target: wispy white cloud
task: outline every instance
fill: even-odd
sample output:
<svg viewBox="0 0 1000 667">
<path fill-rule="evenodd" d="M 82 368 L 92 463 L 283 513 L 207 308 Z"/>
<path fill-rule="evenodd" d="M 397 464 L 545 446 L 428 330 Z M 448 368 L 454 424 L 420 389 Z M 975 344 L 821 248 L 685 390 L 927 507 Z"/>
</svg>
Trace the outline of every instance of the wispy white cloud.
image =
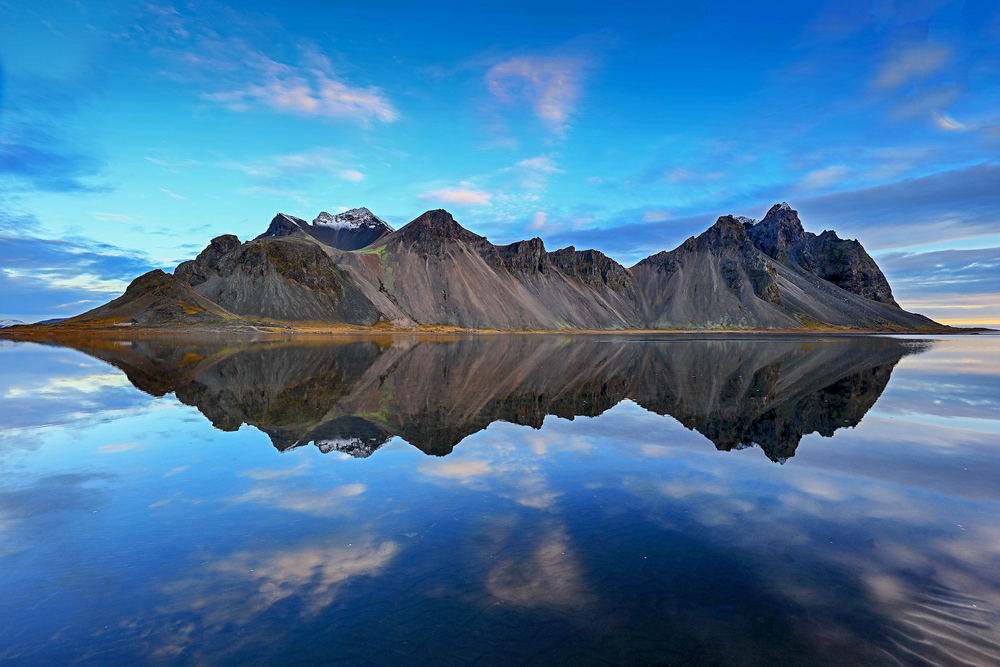
<svg viewBox="0 0 1000 667">
<path fill-rule="evenodd" d="M 322 66 L 305 67 L 289 65 L 272 60 L 262 53 L 250 51 L 245 65 L 247 80 L 233 89 L 202 95 L 206 99 L 220 103 L 235 111 L 248 111 L 261 104 L 279 112 L 352 119 L 365 122 L 374 121 L 391 122 L 397 119 L 397 112 L 380 90 L 374 87 L 362 88 L 352 87 L 336 78 L 325 57 Z"/>
<path fill-rule="evenodd" d="M 159 188 L 160 191 L 164 193 L 173 198 L 183 200 L 188 198 L 181 195 L 174 193 L 169 190 L 165 188 Z"/>
<path fill-rule="evenodd" d="M 971 119 L 964 122 L 960 121 L 945 113 L 932 110 L 931 114 L 935 125 L 941 129 L 950 132 L 981 132 L 995 137 L 1000 135 L 1000 120 L 995 116 L 989 118 Z"/>
<path fill-rule="evenodd" d="M 900 96 L 895 103 L 894 110 L 894 117 L 901 120 L 907 120 L 915 118 L 926 118 L 929 113 L 933 119 L 954 104 L 966 91 L 965 87 L 955 84 L 928 87 L 912 93 Z"/>
<path fill-rule="evenodd" d="M 675 168 L 665 174 L 664 179 L 670 182 L 679 182 L 689 180 L 693 174 L 687 168 Z"/>
<path fill-rule="evenodd" d="M 516 166 L 527 171 L 531 171 L 545 174 L 549 174 L 561 172 L 562 170 L 558 168 L 555 161 L 551 156 L 546 155 L 542 155 L 536 157 L 522 160 L 518 162 Z"/>
<path fill-rule="evenodd" d="M 486 205 L 490 204 L 493 195 L 489 192 L 461 187 L 455 188 L 444 188 L 431 191 L 418 195 L 419 200 L 426 202 L 438 202 L 460 206 L 465 206 Z"/>
<path fill-rule="evenodd" d="M 486 79 L 489 90 L 498 99 L 506 103 L 523 102 L 529 104 L 534 112 L 551 131 L 560 135 L 564 134 L 577 103 L 581 90 L 583 75 L 588 63 L 586 59 L 569 57 L 544 57 L 522 56 L 509 59 L 495 65 L 487 72 Z"/>
<path fill-rule="evenodd" d="M 936 125 L 940 128 L 947 131 L 964 131 L 969 129 L 968 127 L 943 113 L 935 112 L 933 115 Z"/>
<path fill-rule="evenodd" d="M 319 147 L 298 153 L 271 155 L 245 161 L 227 160 L 218 165 L 241 172 L 249 176 L 257 186 L 292 185 L 301 184 L 303 180 L 324 176 L 350 182 L 358 182 L 364 180 L 364 174 L 356 168 L 350 156 L 342 151 L 324 147 Z"/>
<path fill-rule="evenodd" d="M 959 307 L 967 307 L 961 301 L 961 297 L 971 297 L 974 304 L 983 305 L 983 296 L 994 297 L 992 305 L 1000 305 L 1000 295 L 996 294 L 997 279 L 1000 274 L 1000 247 L 952 250 L 924 252 L 892 252 L 879 255 L 877 261 L 886 274 L 897 293 L 905 292 L 908 298 L 921 298 L 939 302 L 947 302 Z"/>
<path fill-rule="evenodd" d="M 97 448 L 96 453 L 101 454 L 111 454 L 136 449 L 139 445 L 135 442 L 123 442 L 125 443 L 110 444 L 104 445 Z"/>
<path fill-rule="evenodd" d="M 105 222 L 113 222 L 132 225 L 137 224 L 137 221 L 132 217 L 127 215 L 103 212 L 93 212 L 91 215 L 96 219 Z"/>
<path fill-rule="evenodd" d="M 872 82 L 873 88 L 887 90 L 897 89 L 916 81 L 925 79 L 941 71 L 951 59 L 953 53 L 952 49 L 944 45 L 930 42 L 924 42 L 891 49 L 877 68 Z"/>
<path fill-rule="evenodd" d="M 196 166 L 203 164 L 202 162 L 195 160 L 186 160 L 178 162 L 172 162 L 159 158 L 149 156 L 145 156 L 144 159 L 158 166 L 170 168 L 174 168 Z"/>
<path fill-rule="evenodd" d="M 545 229 L 548 217 L 546 212 L 539 211 L 532 215 L 532 219 L 528 226 L 529 229 L 537 231 Z"/>
<path fill-rule="evenodd" d="M 489 172 L 469 175 L 458 183 L 432 182 L 425 185 L 425 192 L 416 196 L 419 201 L 432 205 L 449 205 L 463 207 L 487 207 L 493 223 L 502 225 L 513 224 L 524 225 L 528 230 L 537 231 L 543 229 L 551 231 L 557 227 L 545 212 L 539 212 L 540 202 L 551 180 L 564 171 L 558 165 L 555 154 L 549 153 L 518 160 L 512 164 Z"/>
<path fill-rule="evenodd" d="M 671 183 L 716 181 L 728 174 L 724 172 L 715 171 L 711 172 L 700 172 L 681 167 L 672 169 L 664 174 L 663 180 Z"/>
<path fill-rule="evenodd" d="M 807 191 L 822 190 L 828 188 L 841 182 L 848 177 L 850 173 L 850 169 L 843 165 L 833 165 L 812 171 L 799 181 L 799 187 L 803 190 Z"/>
<path fill-rule="evenodd" d="M 144 158 L 149 162 L 174 172 L 190 169 L 224 169 L 242 173 L 249 179 L 249 186 L 241 189 L 241 193 L 253 196 L 282 197 L 294 200 L 302 204 L 308 204 L 305 184 L 321 178 L 327 185 L 331 182 L 359 183 L 365 180 L 366 176 L 361 167 L 349 152 L 325 146 L 318 146 L 311 149 L 295 153 L 275 154 L 239 159 L 219 159 L 208 161 L 189 159 L 172 161 L 150 156 Z M 178 199 L 185 198 L 161 187 L 162 192 Z"/>
<path fill-rule="evenodd" d="M 533 192 L 544 189 L 552 177 L 564 171 L 558 167 L 556 160 L 552 155 L 541 155 L 521 160 L 510 167 L 500 169 L 498 174 L 513 176 L 518 186 Z"/>
<path fill-rule="evenodd" d="M 670 210 L 655 209 L 647 211 L 643 215 L 643 222 L 663 222 L 671 219 L 672 215 Z"/>
<path fill-rule="evenodd" d="M 169 62 L 164 74 L 180 81 L 196 85 L 203 89 L 202 98 L 225 106 L 233 111 L 244 112 L 265 108 L 281 113 L 352 120 L 364 124 L 396 121 L 398 112 L 378 87 L 353 85 L 337 73 L 330 60 L 313 44 L 287 36 L 298 56 L 291 63 L 277 60 L 255 46 L 253 39 L 239 35 L 224 36 L 215 24 L 219 19 L 180 13 L 172 7 L 152 5 L 147 8 L 141 28 L 137 26 L 133 32 L 146 42 L 152 42 L 152 51 Z M 226 27 L 226 33 L 240 32 L 239 17 L 235 15 Z"/>
</svg>

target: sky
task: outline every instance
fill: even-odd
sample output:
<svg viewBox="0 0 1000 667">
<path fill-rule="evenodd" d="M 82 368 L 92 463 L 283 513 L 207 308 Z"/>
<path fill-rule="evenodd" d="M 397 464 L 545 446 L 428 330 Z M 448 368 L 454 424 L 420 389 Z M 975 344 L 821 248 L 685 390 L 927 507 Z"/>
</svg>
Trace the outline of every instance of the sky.
<svg viewBox="0 0 1000 667">
<path fill-rule="evenodd" d="M 312 221 L 319 212 L 366 206 L 397 229 L 427 209 L 446 208 L 465 227 L 499 244 L 540 235 L 549 250 L 571 245 L 600 250 L 627 266 L 700 233 L 723 214 L 761 218 L 772 204 L 786 201 L 799 212 L 805 229 L 858 239 L 882 267 L 901 306 L 950 324 L 1000 323 L 1000 6 L 994 0 L 806 3 L 676 2 L 342 2 L 140 3 L 111 0 L 0 0 L 0 318 L 31 320 L 75 315 L 120 295 L 132 278 L 155 267 L 170 271 L 224 232 L 253 239 L 279 211 Z"/>
</svg>

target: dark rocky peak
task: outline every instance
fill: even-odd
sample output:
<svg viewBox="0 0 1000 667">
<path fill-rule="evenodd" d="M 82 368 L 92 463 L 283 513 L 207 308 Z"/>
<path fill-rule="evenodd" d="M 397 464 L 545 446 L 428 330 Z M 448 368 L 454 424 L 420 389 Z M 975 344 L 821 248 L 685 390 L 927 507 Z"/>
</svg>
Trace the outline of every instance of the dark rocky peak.
<svg viewBox="0 0 1000 667">
<path fill-rule="evenodd" d="M 308 223 L 302 219 L 282 213 L 278 213 L 272 220 L 267 230 L 257 238 L 268 237 L 278 237 L 291 235 L 297 232 L 302 232 L 307 233 Z"/>
<path fill-rule="evenodd" d="M 720 216 L 715 223 L 699 236 L 686 239 L 682 244 L 672 251 L 662 251 L 641 261 L 637 265 L 649 264 L 658 265 L 675 260 L 680 254 L 692 252 L 712 252 L 717 254 L 728 249 L 739 249 L 744 247 L 750 242 L 744 226 L 731 215 Z"/>
<path fill-rule="evenodd" d="M 358 230 L 364 228 L 383 228 L 391 232 L 395 230 L 365 207 L 351 209 L 334 215 L 323 210 L 313 221 L 312 225 L 336 229 Z"/>
<path fill-rule="evenodd" d="M 565 274 L 574 277 L 595 288 L 607 286 L 615 290 L 622 290 L 634 279 L 627 269 L 614 260 L 600 252 L 592 249 L 577 251 L 573 245 L 547 254 L 548 262 L 555 266 Z"/>
<path fill-rule="evenodd" d="M 478 244 L 486 240 L 485 237 L 477 235 L 461 226 L 450 213 L 442 209 L 438 209 L 426 212 L 403 227 L 397 232 L 398 238 L 407 244 L 430 249 L 439 246 L 444 242 L 450 240 Z"/>
<path fill-rule="evenodd" d="M 714 254 L 719 254 L 729 250 L 738 250 L 744 248 L 751 242 L 743 225 L 731 215 L 720 216 L 715 223 L 704 232 L 697 237 L 690 237 L 673 252 L 681 251 L 692 252 L 710 252 Z"/>
<path fill-rule="evenodd" d="M 744 216 L 735 216 L 735 219 L 743 225 L 747 231 L 759 222 L 755 219 Z"/>
<path fill-rule="evenodd" d="M 716 247 L 727 244 L 739 246 L 745 245 L 749 240 L 745 227 L 741 222 L 731 215 L 720 216 L 715 223 L 707 230 L 697 237 L 696 241 L 701 245 L 707 244 Z"/>
<path fill-rule="evenodd" d="M 647 257 L 641 260 L 629 269 L 631 271 L 637 268 L 646 266 L 655 267 L 660 266 L 669 261 L 670 258 L 674 252 L 684 246 L 683 244 L 673 251 L 661 251 L 653 255 Z M 685 243 L 692 242 L 694 237 L 690 237 Z"/>
<path fill-rule="evenodd" d="M 807 234 L 806 239 L 792 251 L 792 259 L 803 269 L 847 291 L 871 300 L 898 307 L 887 280 L 876 263 L 857 240 L 849 239 L 840 239 L 834 231 L 828 229 L 818 236 Z"/>
<path fill-rule="evenodd" d="M 633 268 L 633 275 L 640 275 L 652 269 L 657 275 L 668 276 L 689 264 L 692 276 L 697 274 L 708 284 L 714 285 L 717 277 L 733 292 L 739 294 L 745 282 L 749 282 L 757 298 L 773 304 L 780 304 L 781 296 L 774 268 L 769 261 L 752 243 L 743 224 L 732 215 L 721 216 L 709 229 L 697 237 L 690 237 L 676 249 L 662 252 L 644 259 Z M 717 258 L 706 264 L 703 259 L 705 254 Z"/>
<path fill-rule="evenodd" d="M 144 294 L 161 289 L 168 288 L 174 284 L 174 280 L 171 276 L 160 269 L 154 269 L 133 279 L 127 287 L 123 297 L 135 298 Z"/>
<path fill-rule="evenodd" d="M 807 237 L 796 210 L 792 209 L 787 203 L 783 203 L 772 206 L 764 218 L 747 230 L 755 245 L 768 255 L 780 261 L 787 261 L 789 250 Z"/>
<path fill-rule="evenodd" d="M 236 235 L 226 234 L 214 238 L 206 248 L 198 255 L 196 259 L 183 262 L 175 269 L 174 276 L 193 286 L 203 283 L 214 274 L 218 273 L 222 258 L 240 247 L 241 243 Z"/>
<path fill-rule="evenodd" d="M 798 220 L 798 215 L 796 210 L 792 209 L 787 202 L 781 202 L 783 203 L 773 205 L 761 221 L 762 222 L 778 219 Z"/>
<path fill-rule="evenodd" d="M 211 253 L 215 256 L 221 256 L 230 252 L 239 247 L 241 243 L 236 235 L 230 234 L 225 234 L 212 239 L 209 246 L 201 254 Z"/>
</svg>

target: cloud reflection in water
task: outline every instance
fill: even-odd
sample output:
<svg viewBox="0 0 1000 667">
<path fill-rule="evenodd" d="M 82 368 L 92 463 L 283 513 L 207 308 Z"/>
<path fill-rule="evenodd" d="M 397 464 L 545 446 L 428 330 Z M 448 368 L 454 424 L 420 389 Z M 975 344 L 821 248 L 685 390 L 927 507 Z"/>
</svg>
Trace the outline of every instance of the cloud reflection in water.
<svg viewBox="0 0 1000 667">
<path fill-rule="evenodd" d="M 160 393 L 172 387 L 194 407 L 154 410 L 37 429 L 38 450 L 20 453 L 18 478 L 8 471 L 3 490 L 38 488 L 35 499 L 6 495 L 4 535 L 18 534 L 27 550 L 4 553 L 7 637 L 1 656 L 16 664 L 42 661 L 54 652 L 176 664 L 309 661 L 321 656 L 349 663 L 550 661 L 568 657 L 585 662 L 729 664 L 912 664 L 915 653 L 942 663 L 996 663 L 1000 641 L 1000 517 L 995 510 L 1000 459 L 993 434 L 999 402 L 987 372 L 964 373 L 955 358 L 1000 359 L 996 345 L 971 349 L 880 340 L 622 344 L 511 340 L 384 345 L 371 341 L 322 346 L 215 349 L 211 356 L 186 355 L 192 350 L 130 350 L 129 378 Z M 53 474 L 113 474 L 83 486 L 80 507 L 109 523 L 47 522 L 31 509 L 51 504 Z M 301 446 L 314 440 L 335 441 L 360 426 L 357 438 L 399 437 L 366 459 Z M 69 562 L 73 577 L 27 586 L 14 571 L 65 572 Z M 975 418 L 927 419 L 962 401 Z M 190 359 L 172 375 L 148 360 Z M 72 605 L 57 586 L 100 604 Z M 487 381 L 476 381 L 489 359 L 501 370 Z M 942 403 L 913 396 L 917 386 Z M 34 628 L 59 642 L 33 640 Z"/>
</svg>

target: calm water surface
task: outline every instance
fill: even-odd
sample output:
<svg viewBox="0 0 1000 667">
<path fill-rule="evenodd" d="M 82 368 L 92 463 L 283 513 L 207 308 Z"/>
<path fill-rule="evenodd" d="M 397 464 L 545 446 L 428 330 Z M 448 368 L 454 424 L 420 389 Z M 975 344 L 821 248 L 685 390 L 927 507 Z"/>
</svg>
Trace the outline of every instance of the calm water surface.
<svg viewBox="0 0 1000 667">
<path fill-rule="evenodd" d="M 136 341 L 72 348 L 20 343 L 0 344 L 0 655 L 4 665 L 417 664 L 844 665 L 998 665 L 1000 653 L 1000 337 L 827 339 L 823 340 L 629 341 L 602 338 L 501 336 L 434 340 L 375 338 L 316 342 Z"/>
</svg>

